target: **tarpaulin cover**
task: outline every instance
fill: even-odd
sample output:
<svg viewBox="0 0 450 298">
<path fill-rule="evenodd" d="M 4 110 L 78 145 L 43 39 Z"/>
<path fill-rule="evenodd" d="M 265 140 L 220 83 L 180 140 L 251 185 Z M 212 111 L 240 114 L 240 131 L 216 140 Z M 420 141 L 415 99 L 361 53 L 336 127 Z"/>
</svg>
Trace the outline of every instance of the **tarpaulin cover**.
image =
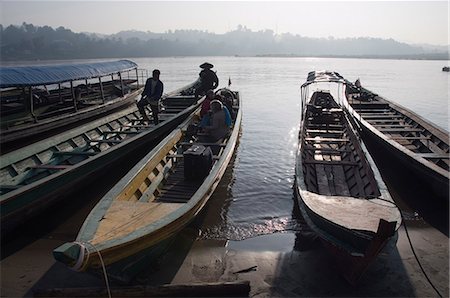
<svg viewBox="0 0 450 298">
<path fill-rule="evenodd" d="M 0 88 L 46 85 L 59 83 L 83 79 L 87 79 L 114 74 L 120 71 L 125 71 L 137 68 L 137 64 L 128 60 L 121 60 L 117 61 L 85 64 L 50 65 L 42 66 L 0 67 Z"/>
</svg>

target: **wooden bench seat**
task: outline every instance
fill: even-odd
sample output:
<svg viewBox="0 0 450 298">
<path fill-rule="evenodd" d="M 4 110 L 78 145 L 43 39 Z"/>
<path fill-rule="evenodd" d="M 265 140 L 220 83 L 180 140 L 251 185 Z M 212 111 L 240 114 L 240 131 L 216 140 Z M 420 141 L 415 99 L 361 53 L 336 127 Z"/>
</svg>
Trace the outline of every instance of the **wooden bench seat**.
<svg viewBox="0 0 450 298">
<path fill-rule="evenodd" d="M 422 157 L 428 159 L 448 159 L 450 158 L 449 154 L 441 153 L 415 153 Z"/>
</svg>

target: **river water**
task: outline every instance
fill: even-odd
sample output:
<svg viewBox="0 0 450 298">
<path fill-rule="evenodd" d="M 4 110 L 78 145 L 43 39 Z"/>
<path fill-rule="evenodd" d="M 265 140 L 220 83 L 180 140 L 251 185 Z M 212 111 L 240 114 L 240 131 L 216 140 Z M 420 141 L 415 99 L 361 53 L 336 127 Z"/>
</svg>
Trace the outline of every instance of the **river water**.
<svg viewBox="0 0 450 298">
<path fill-rule="evenodd" d="M 359 78 L 364 87 L 410 109 L 448 131 L 449 121 L 449 74 L 441 70 L 448 61 L 386 60 L 314 58 L 214 57 L 171 57 L 169 58 L 142 58 L 132 59 L 143 69 L 160 69 L 166 92 L 176 89 L 189 83 L 196 79 L 200 70 L 199 65 L 206 61 L 212 63 L 220 80 L 220 87 L 225 87 L 231 81 L 231 89 L 240 91 L 243 104 L 243 119 L 240 137 L 235 156 L 219 186 L 207 207 L 205 223 L 199 228 L 202 239 L 241 240 L 278 232 L 296 232 L 303 228 L 294 208 L 293 190 L 294 178 L 295 154 L 300 117 L 300 85 L 305 82 L 308 72 L 315 70 L 329 70 L 336 71 L 352 82 Z M 69 61 L 72 62 L 94 62 L 98 60 Z"/>
<path fill-rule="evenodd" d="M 221 87 L 225 87 L 230 79 L 232 89 L 240 91 L 243 101 L 243 112 L 242 133 L 234 160 L 230 166 L 225 177 L 209 203 L 206 220 L 201 229 L 202 239 L 217 239 L 240 240 L 277 232 L 294 232 L 303 228 L 298 219 L 294 205 L 293 193 L 295 154 L 300 117 L 300 85 L 305 82 L 308 72 L 314 70 L 330 70 L 338 72 L 350 81 L 354 81 L 359 77 L 363 86 L 414 111 L 448 131 L 449 74 L 441 70 L 446 61 L 373 60 L 364 59 L 292 58 L 228 57 L 196 57 L 194 58 L 168 58 L 134 59 L 142 68 L 148 69 L 159 68 L 167 91 L 171 90 L 191 81 L 199 73 L 198 65 L 206 61 L 212 63 L 219 77 Z"/>
</svg>

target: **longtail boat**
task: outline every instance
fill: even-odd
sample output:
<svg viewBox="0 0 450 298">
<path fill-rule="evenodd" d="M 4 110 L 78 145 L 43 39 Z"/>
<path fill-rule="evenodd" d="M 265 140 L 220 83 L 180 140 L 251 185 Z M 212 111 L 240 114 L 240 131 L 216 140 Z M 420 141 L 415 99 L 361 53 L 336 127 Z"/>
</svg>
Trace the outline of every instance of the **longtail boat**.
<svg viewBox="0 0 450 298">
<path fill-rule="evenodd" d="M 448 208 L 449 200 L 450 160 L 449 132 L 428 121 L 414 112 L 400 105 L 378 95 L 362 87 L 357 87 L 354 83 L 344 80 L 346 89 L 347 109 L 362 131 L 362 135 L 368 144 L 370 151 L 373 147 L 379 155 L 390 155 L 395 162 L 399 175 L 415 178 L 416 183 L 420 184 L 423 192 L 428 194 L 429 200 L 437 202 Z"/>
<path fill-rule="evenodd" d="M 46 138 L 51 134 L 56 134 L 73 126 L 113 112 L 133 104 L 134 98 L 142 92 L 147 76 L 147 71 L 138 69 L 138 64 L 128 60 L 121 60 L 117 61 L 82 64 L 0 67 L 0 90 L 1 120 L 0 143 L 4 152 L 7 146 L 17 146 L 19 141 L 27 143 L 30 139 L 37 140 Z"/>
<path fill-rule="evenodd" d="M 242 115 L 239 93 L 227 89 L 223 89 L 231 96 L 234 119 L 230 133 L 225 137 L 214 143 L 200 142 L 190 128 L 199 114 L 200 109 L 170 134 L 148 154 L 102 198 L 87 217 L 75 241 L 64 244 L 53 251 L 54 257 L 73 269 L 81 271 L 102 271 L 102 261 L 108 275 L 115 279 L 125 281 L 130 279 L 130 269 L 142 264 L 141 259 L 158 251 L 177 233 L 193 220 L 206 204 L 220 181 L 233 154 L 240 131 Z M 185 171 L 204 167 L 204 162 L 200 160 L 191 167 L 186 166 L 191 160 L 186 161 L 187 151 L 200 147 L 212 151 L 210 172 L 204 170 L 204 176 L 193 177 Z"/>
<path fill-rule="evenodd" d="M 156 145 L 156 140 L 162 138 L 194 112 L 203 99 L 197 100 L 194 95 L 195 82 L 163 96 L 162 101 L 163 107 L 159 115 L 160 123 L 156 126 L 147 122 L 142 122 L 141 115 L 135 105 L 83 125 L 74 129 L 0 156 L 0 197 L 1 229 L 4 234 L 74 191 L 75 186 L 94 178 L 100 171 L 119 165 L 131 155 L 136 154 L 146 148 L 150 149 Z M 146 106 L 147 114 L 151 114 L 150 108 Z M 147 151 L 139 154 L 144 156 Z"/>
<path fill-rule="evenodd" d="M 302 117 L 299 136 L 295 173 L 295 191 L 301 213 L 306 222 L 317 235 L 334 258 L 338 269 L 349 283 L 355 284 L 370 264 L 390 241 L 396 242 L 397 231 L 401 224 L 401 213 L 392 198 L 372 158 L 358 135 L 346 113 L 336 101 L 330 91 L 321 88 L 321 77 L 312 76 L 302 87 Z"/>
</svg>

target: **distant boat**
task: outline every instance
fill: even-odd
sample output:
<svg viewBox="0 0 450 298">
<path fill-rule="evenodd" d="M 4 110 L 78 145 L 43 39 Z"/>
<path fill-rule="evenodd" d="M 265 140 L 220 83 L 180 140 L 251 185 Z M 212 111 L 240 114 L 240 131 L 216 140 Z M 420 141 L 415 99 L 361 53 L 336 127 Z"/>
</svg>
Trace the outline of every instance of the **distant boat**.
<svg viewBox="0 0 450 298">
<path fill-rule="evenodd" d="M 117 61 L 83 64 L 5 67 L 0 67 L 1 121 L 0 142 L 3 147 L 7 143 L 17 145 L 19 141 L 39 140 L 67 129 L 74 124 L 78 125 L 84 121 L 110 113 L 126 107 L 134 103 L 134 98 L 142 92 L 143 86 L 147 77 L 143 70 L 138 70 L 138 64 L 128 60 L 121 60 Z"/>
<path fill-rule="evenodd" d="M 401 224 L 401 215 L 379 173 L 377 168 L 365 146 L 354 129 L 348 116 L 335 100 L 330 92 L 319 88 L 314 92 L 315 86 L 328 79 L 316 73 L 310 73 L 308 80 L 302 87 L 302 114 L 295 171 L 295 191 L 301 213 L 306 222 L 319 237 L 335 260 L 338 269 L 349 283 L 355 284 L 366 269 L 388 242 L 397 240 L 397 231 Z"/>
<path fill-rule="evenodd" d="M 74 129 L 0 156 L 0 200 L 1 228 L 2 234 L 10 232 L 17 226 L 24 223 L 56 202 L 62 200 L 72 192 L 106 169 L 119 165 L 141 149 L 146 148 L 151 149 L 157 139 L 163 137 L 183 121 L 197 108 L 201 101 L 197 101 L 193 93 L 198 81 L 163 96 L 163 110 L 159 115 L 160 121 L 158 125 L 142 123 L 141 116 L 135 104 L 128 108 L 103 117 Z M 151 113 L 149 106 L 146 113 Z"/>
<path fill-rule="evenodd" d="M 397 164 L 397 170 L 399 174 L 413 178 L 420 182 L 422 188 L 430 195 L 426 200 L 431 200 L 442 203 L 444 207 L 449 205 L 450 159 L 449 133 L 410 110 L 400 105 L 378 95 L 364 88 L 359 89 L 352 83 L 343 79 L 345 86 L 349 112 L 362 130 L 363 138 L 376 145 L 380 154 L 392 156 Z"/>
<path fill-rule="evenodd" d="M 449 72 L 450 71 L 450 67 L 448 66 L 446 66 L 442 68 L 442 71 Z"/>
<path fill-rule="evenodd" d="M 216 143 L 199 142 L 191 125 L 199 113 L 200 109 L 170 134 L 148 154 L 102 198 L 86 219 L 75 241 L 64 244 L 53 251 L 55 259 L 78 271 L 102 271 L 102 262 L 106 267 L 106 271 L 110 277 L 127 282 L 135 273 L 136 268 L 142 267 L 142 258 L 160 254 L 163 247 L 203 209 L 220 181 L 234 152 L 240 132 L 242 113 L 239 93 L 224 89 L 223 91 L 232 96 L 232 113 L 235 117 L 230 134 Z M 194 159 L 188 158 L 188 152 L 199 152 Z"/>
</svg>

